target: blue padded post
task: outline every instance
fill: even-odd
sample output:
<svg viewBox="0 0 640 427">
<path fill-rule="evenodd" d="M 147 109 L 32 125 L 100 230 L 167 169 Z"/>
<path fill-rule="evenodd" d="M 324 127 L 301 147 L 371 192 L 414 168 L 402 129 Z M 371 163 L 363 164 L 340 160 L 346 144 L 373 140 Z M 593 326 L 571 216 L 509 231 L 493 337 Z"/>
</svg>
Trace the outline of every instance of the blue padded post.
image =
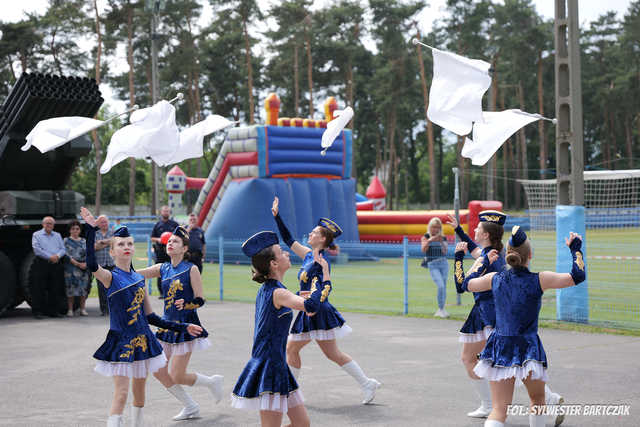
<svg viewBox="0 0 640 427">
<path fill-rule="evenodd" d="M 565 243 L 565 238 L 569 237 L 569 232 L 573 231 L 579 234 L 583 237 L 582 249 L 583 255 L 586 261 L 586 239 L 585 210 L 584 206 L 576 206 L 558 205 L 556 208 L 556 272 L 566 273 L 570 272 L 573 260 L 570 252 Z M 588 270 L 589 267 L 587 262 L 587 280 L 576 286 L 557 290 L 556 293 L 557 315 L 557 320 L 587 323 L 589 319 Z"/>
</svg>

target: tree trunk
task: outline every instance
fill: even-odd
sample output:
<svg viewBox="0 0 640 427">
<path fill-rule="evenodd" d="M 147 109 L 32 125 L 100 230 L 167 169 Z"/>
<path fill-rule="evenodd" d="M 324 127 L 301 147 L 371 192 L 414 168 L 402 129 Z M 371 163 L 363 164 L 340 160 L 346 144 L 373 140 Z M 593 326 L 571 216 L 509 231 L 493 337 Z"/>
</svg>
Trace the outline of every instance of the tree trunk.
<svg viewBox="0 0 640 427">
<path fill-rule="evenodd" d="M 308 29 L 305 33 L 306 39 L 307 67 L 308 78 L 309 92 L 309 115 L 312 119 L 314 115 L 313 85 L 312 74 L 312 68 L 311 45 L 311 38 Z"/>
<path fill-rule="evenodd" d="M 610 111 L 609 116 L 609 120 L 610 126 L 609 126 L 611 146 L 611 165 L 610 169 L 616 169 L 617 148 L 616 143 L 616 131 L 615 133 L 616 128 L 615 115 L 613 111 Z"/>
<path fill-rule="evenodd" d="M 294 105 L 295 117 L 300 117 L 299 100 L 299 75 L 298 52 L 298 47 L 297 42 L 294 46 Z"/>
<path fill-rule="evenodd" d="M 243 17 L 243 30 L 245 42 L 246 59 L 248 72 L 248 87 L 249 109 L 249 123 L 250 125 L 254 124 L 254 108 L 253 89 L 252 66 L 249 38 L 247 27 L 246 17 Z"/>
<path fill-rule="evenodd" d="M 92 131 L 92 136 L 95 153 L 96 165 L 96 183 L 95 206 L 95 211 L 96 215 L 99 215 L 101 210 L 101 199 L 102 183 L 100 170 L 101 160 L 101 149 L 96 130 Z M 97 37 L 97 51 L 95 68 L 97 85 L 99 85 L 101 80 L 100 71 L 102 47 L 102 43 L 99 14 L 97 6 L 97 0 L 94 0 L 95 20 L 95 25 Z"/>
<path fill-rule="evenodd" d="M 512 139 L 510 138 L 505 141 L 505 142 L 502 148 L 503 172 L 503 196 L 502 198 L 505 209 L 509 206 L 509 194 L 508 178 L 508 167 L 511 163 L 510 158 L 510 143 Z M 501 109 L 503 112 L 505 108 L 504 91 L 500 91 L 500 103 Z"/>
<path fill-rule="evenodd" d="M 631 117 L 628 112 L 625 116 L 625 129 L 626 145 L 628 169 L 633 169 L 633 137 L 631 125 Z"/>
<path fill-rule="evenodd" d="M 523 178 L 528 180 L 528 163 L 527 158 L 526 135 L 523 126 L 520 130 L 521 157 L 521 163 L 523 171 Z M 521 80 L 518 84 L 518 93 L 520 108 L 522 111 L 526 111 L 525 106 L 523 89 Z"/>
<path fill-rule="evenodd" d="M 462 148 L 464 144 L 464 137 L 460 136 L 457 136 L 456 152 L 457 166 L 459 170 L 460 182 L 459 181 L 460 189 L 460 205 L 461 207 L 465 206 L 466 202 L 466 195 L 465 188 L 466 190 L 465 177 L 465 168 L 464 159 L 461 155 Z"/>
<path fill-rule="evenodd" d="M 134 69 L 133 58 L 133 46 L 132 42 L 133 34 L 133 9 L 128 2 L 127 19 L 127 60 L 129 67 L 128 75 L 129 91 L 130 96 L 129 105 L 130 109 L 135 103 Z M 136 173 L 136 159 L 130 156 L 129 161 L 129 215 L 131 216 L 135 215 L 135 195 Z"/>
<path fill-rule="evenodd" d="M 547 144 L 545 128 L 545 120 L 538 120 L 539 138 L 540 138 L 539 142 L 540 146 L 539 150 L 540 179 L 546 179 L 547 159 Z M 541 51 L 538 52 L 537 79 L 539 111 L 540 115 L 544 116 L 543 78 L 543 68 L 542 53 Z"/>
<path fill-rule="evenodd" d="M 422 48 L 420 45 L 416 45 L 420 74 L 426 123 L 427 131 L 428 153 L 429 168 L 430 174 L 429 190 L 430 209 L 435 209 L 438 196 L 437 192 L 438 176 L 435 163 L 433 126 L 427 115 L 429 100 L 425 69 L 422 57 Z M 418 30 L 417 35 L 418 40 L 422 37 Z"/>
<path fill-rule="evenodd" d="M 605 140 L 605 146 L 603 150 L 603 157 L 604 163 L 607 169 L 611 169 L 612 158 L 611 157 L 612 134 L 610 126 L 609 117 L 609 111 L 608 107 L 605 102 L 603 114 L 603 119 L 605 126 L 606 135 Z"/>
</svg>

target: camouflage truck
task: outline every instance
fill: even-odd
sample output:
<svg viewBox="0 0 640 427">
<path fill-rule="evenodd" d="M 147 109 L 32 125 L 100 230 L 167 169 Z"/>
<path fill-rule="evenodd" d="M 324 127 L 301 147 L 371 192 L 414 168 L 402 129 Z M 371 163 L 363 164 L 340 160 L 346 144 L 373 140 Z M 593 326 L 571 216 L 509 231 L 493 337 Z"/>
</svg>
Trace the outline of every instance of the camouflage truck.
<svg viewBox="0 0 640 427">
<path fill-rule="evenodd" d="M 80 158 L 91 151 L 92 143 L 89 135 L 83 135 L 60 147 L 44 154 L 34 147 L 25 152 L 20 149 L 26 142 L 25 138 L 39 121 L 55 117 L 70 116 L 94 117 L 104 100 L 94 79 L 24 73 L 16 82 L 0 109 L 0 314 L 20 304 L 25 300 L 30 304 L 30 283 L 33 279 L 34 255 L 31 242 L 33 232 L 41 228 L 43 216 L 52 216 L 56 221 L 55 230 L 66 236 L 69 222 L 77 217 L 80 207 L 84 202 L 84 195 L 68 190 L 72 173 Z M 60 303 L 60 313 L 66 312 L 66 303 L 63 299 Z"/>
</svg>

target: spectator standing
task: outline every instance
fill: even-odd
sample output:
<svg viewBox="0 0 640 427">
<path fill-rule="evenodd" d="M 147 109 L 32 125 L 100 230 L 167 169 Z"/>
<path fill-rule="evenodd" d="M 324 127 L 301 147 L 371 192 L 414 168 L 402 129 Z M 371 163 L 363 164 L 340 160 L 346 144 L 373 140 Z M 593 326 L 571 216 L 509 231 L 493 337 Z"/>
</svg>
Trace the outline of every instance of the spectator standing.
<svg viewBox="0 0 640 427">
<path fill-rule="evenodd" d="M 202 275 L 203 266 L 206 250 L 206 244 L 203 230 L 197 225 L 197 216 L 193 213 L 189 213 L 189 225 L 187 229 L 189 236 L 189 247 L 188 251 L 189 255 L 189 261 L 197 266 L 198 270 Z"/>
<path fill-rule="evenodd" d="M 447 243 L 442 228 L 442 222 L 438 217 L 434 217 L 428 222 L 427 231 L 421 239 L 421 250 L 425 255 L 422 266 L 429 269 L 430 275 L 437 287 L 437 299 L 438 309 L 433 316 L 438 317 L 447 318 L 449 315 L 445 309 L 446 295 L 446 286 L 448 271 L 448 262 L 446 258 L 447 252 Z"/>
<path fill-rule="evenodd" d="M 85 308 L 88 287 L 90 276 L 86 264 L 86 240 L 80 236 L 81 226 L 78 220 L 73 220 L 69 225 L 69 230 L 70 236 L 64 239 L 64 244 L 67 256 L 64 263 L 64 277 L 68 308 L 67 316 L 71 318 L 74 314 L 73 310 L 74 298 L 79 296 L 80 302 L 79 307 L 76 312 L 76 315 L 87 316 L 88 314 Z"/>
<path fill-rule="evenodd" d="M 53 230 L 55 223 L 54 217 L 47 216 L 42 219 L 43 228 L 33 233 L 32 238 L 32 247 L 36 257 L 34 263 L 34 278 L 31 282 L 32 315 L 37 319 L 42 319 L 44 314 L 53 317 L 60 317 L 61 302 L 64 300 L 62 259 L 66 253 L 64 244 L 61 235 Z"/>
<path fill-rule="evenodd" d="M 154 255 L 156 263 L 162 263 L 170 261 L 170 257 L 166 254 L 166 245 L 161 243 L 161 236 L 164 232 L 168 232 L 172 233 L 177 228 L 179 224 L 171 219 L 170 220 L 171 211 L 169 207 L 164 204 L 160 209 L 160 220 L 155 224 L 151 234 L 151 240 L 153 244 Z M 161 278 L 157 278 L 157 286 L 160 298 L 162 298 Z"/>
<path fill-rule="evenodd" d="M 111 271 L 114 266 L 114 261 L 110 254 L 110 247 L 113 236 L 113 232 L 109 226 L 109 221 L 107 215 L 101 215 L 96 219 L 96 223 L 99 228 L 96 233 L 94 248 L 96 253 L 97 264 L 107 270 Z M 107 300 L 107 292 L 105 286 L 100 280 L 96 278 L 98 290 L 101 315 L 104 316 L 108 314 L 109 310 Z"/>
</svg>

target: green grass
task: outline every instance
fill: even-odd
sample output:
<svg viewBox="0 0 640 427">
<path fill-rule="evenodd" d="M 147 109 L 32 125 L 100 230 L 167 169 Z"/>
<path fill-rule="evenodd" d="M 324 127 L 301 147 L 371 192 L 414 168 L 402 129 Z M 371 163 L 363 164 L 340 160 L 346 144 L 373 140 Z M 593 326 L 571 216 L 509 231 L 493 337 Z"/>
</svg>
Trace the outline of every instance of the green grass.
<svg viewBox="0 0 640 427">
<path fill-rule="evenodd" d="M 640 229 L 606 229 L 587 232 L 586 244 L 590 314 L 590 325 L 556 322 L 556 304 L 555 291 L 545 291 L 540 318 L 543 326 L 595 332 L 640 334 L 640 288 L 637 283 L 640 276 L 640 260 L 616 260 L 594 259 L 593 256 L 639 256 Z M 403 263 L 401 257 L 374 261 L 351 262 L 344 264 L 332 264 L 332 279 L 334 286 L 331 296 L 332 303 L 341 310 L 392 315 L 402 315 L 404 308 L 403 302 L 404 294 Z M 431 317 L 436 310 L 436 287 L 429 275 L 428 269 L 420 268 L 420 259 L 409 259 L 408 300 L 408 312 L 410 316 Z M 224 264 L 224 300 L 253 303 L 259 285 L 250 280 L 250 267 L 245 265 Z M 555 270 L 555 232 L 536 232 L 531 235 L 534 249 L 533 271 Z M 473 304 L 472 294 L 462 294 L 460 306 L 456 304 L 456 291 L 450 274 L 447 285 L 447 310 L 454 319 L 464 320 Z M 219 301 L 219 265 L 205 264 L 203 278 L 206 299 Z M 284 284 L 293 290 L 297 289 L 297 272 L 300 265 L 293 265 L 285 276 Z M 134 265 L 138 268 L 146 266 L 146 245 L 138 242 Z M 91 296 L 96 295 L 95 286 Z"/>
</svg>

